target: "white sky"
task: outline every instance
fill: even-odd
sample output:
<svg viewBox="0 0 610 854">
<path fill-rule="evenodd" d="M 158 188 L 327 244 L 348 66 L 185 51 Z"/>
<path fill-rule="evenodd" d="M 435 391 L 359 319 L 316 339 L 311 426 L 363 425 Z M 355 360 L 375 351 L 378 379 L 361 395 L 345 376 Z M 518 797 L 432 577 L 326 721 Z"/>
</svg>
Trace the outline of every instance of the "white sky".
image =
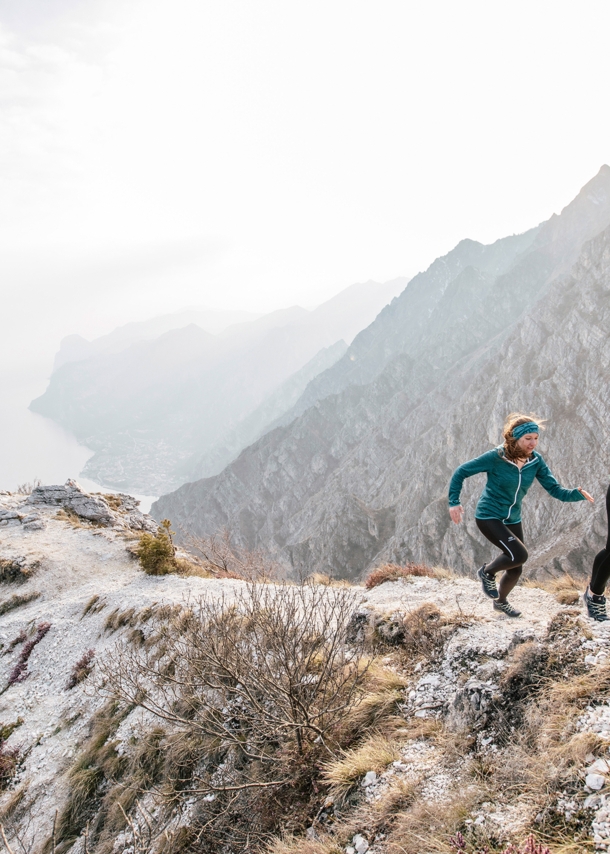
<svg viewBox="0 0 610 854">
<path fill-rule="evenodd" d="M 571 2 L 472 0 L 115 0 L 0 0 L 0 258 L 2 266 L 0 336 L 21 354 L 40 337 L 56 343 L 65 333 L 102 334 L 116 324 L 192 304 L 263 311 L 292 304 L 315 305 L 355 281 L 384 280 L 417 272 L 466 236 L 486 242 L 527 228 L 558 212 L 610 157 L 610 50 L 610 4 L 605 0 Z"/>
</svg>

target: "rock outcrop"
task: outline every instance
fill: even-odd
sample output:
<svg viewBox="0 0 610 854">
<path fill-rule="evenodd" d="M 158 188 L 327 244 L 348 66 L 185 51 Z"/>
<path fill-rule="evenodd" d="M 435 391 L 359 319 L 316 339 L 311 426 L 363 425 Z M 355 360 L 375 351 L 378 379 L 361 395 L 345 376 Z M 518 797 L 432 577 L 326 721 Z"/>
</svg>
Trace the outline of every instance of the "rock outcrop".
<svg viewBox="0 0 610 854">
<path fill-rule="evenodd" d="M 390 854 L 384 840 L 399 818 L 417 830 L 417 813 L 408 812 L 413 801 L 436 816 L 461 792 L 465 793 L 459 819 L 464 832 L 472 826 L 496 840 L 516 841 L 532 828 L 570 827 L 584 846 L 605 850 L 610 843 L 606 785 L 610 778 L 607 750 L 610 712 L 602 690 L 607 690 L 610 641 L 605 625 L 587 622 L 579 609 L 560 605 L 548 591 L 518 586 L 513 597 L 525 616 L 516 622 L 495 614 L 476 583 L 446 575 L 441 578 L 409 577 L 370 589 L 352 587 L 354 636 L 346 642 L 357 645 L 359 632 L 376 634 L 385 651 L 362 708 L 386 716 L 390 743 L 374 717 L 357 736 L 388 744 L 392 754 L 355 775 L 350 797 L 333 816 L 334 794 L 323 780 L 314 780 L 315 808 L 303 826 L 290 825 L 304 846 L 289 849 L 296 854 L 329 831 L 345 842 L 341 822 L 346 818 L 353 849 L 376 854 Z M 29 531 L 17 523 L 0 530 L 0 566 L 12 562 L 32 569 L 18 578 L 0 577 L 0 820 L 9 845 L 39 854 L 49 849 L 53 832 L 65 852 L 149 850 L 147 831 L 181 851 L 188 831 L 200 830 L 203 810 L 219 798 L 228 757 L 218 740 L 211 742 L 192 782 L 189 750 L 202 749 L 200 733 L 188 738 L 160 715 L 152 715 L 144 695 L 131 705 L 117 701 L 100 671 L 118 661 L 118 651 L 147 655 L 151 667 L 163 654 L 163 627 L 191 615 L 199 597 L 231 604 L 247 586 L 243 581 L 144 575 L 125 548 L 137 530 L 76 521 L 61 511 L 81 499 L 70 486 L 38 491 L 34 505 L 22 495 L 0 494 L 0 513 L 24 512 L 35 505 L 46 526 Z M 511 734 L 526 709 L 533 711 L 530 735 L 548 707 L 537 708 L 556 681 L 566 708 L 555 709 L 567 731 L 545 760 L 544 779 L 532 784 L 531 756 Z M 387 825 L 372 832 L 364 807 L 398 791 L 409 796 L 393 800 Z M 510 771 L 522 785 L 491 785 L 489 775 L 510 766 L 516 755 L 519 767 Z M 268 835 L 281 829 L 269 821 L 255 848 L 226 845 L 226 851 L 265 850 Z M 217 794 L 198 791 L 210 767 L 217 770 Z M 178 767 L 180 785 L 167 797 L 163 774 Z M 265 800 L 254 799 L 247 805 L 253 820 L 269 814 Z M 480 768 L 486 768 L 485 781 L 474 798 L 468 794 L 481 778 Z M 439 823 L 438 842 L 446 845 L 450 832 Z M 319 587 L 331 597 L 335 587 Z M 307 796 L 302 778 L 299 797 Z M 273 813 L 284 804 L 278 796 Z M 391 625 L 400 631 L 382 632 Z"/>
<path fill-rule="evenodd" d="M 610 413 L 605 397 L 610 360 L 609 315 L 610 168 L 606 165 L 563 212 L 532 232 L 485 247 L 466 240 L 422 274 L 356 339 L 342 360 L 311 383 L 293 412 L 291 421 L 262 437 L 216 477 L 186 485 L 152 505 L 155 518 L 166 516 L 192 533 L 209 534 L 227 527 L 239 544 L 268 549 L 298 571 L 315 569 L 357 579 L 373 563 L 381 560 L 443 562 L 467 573 L 488 558 L 489 549 L 474 526 L 472 508 L 479 481 L 466 486 L 467 525 L 451 527 L 446 508 L 447 483 L 455 466 L 498 443 L 503 419 L 510 410 L 535 410 L 550 421 L 540 447 L 559 479 L 569 486 L 582 485 L 601 499 L 607 487 L 610 456 L 608 428 Z M 563 505 L 533 491 L 526 506 L 526 538 L 531 547 L 530 572 L 586 571 L 606 529 L 602 501 L 595 508 Z"/>
</svg>

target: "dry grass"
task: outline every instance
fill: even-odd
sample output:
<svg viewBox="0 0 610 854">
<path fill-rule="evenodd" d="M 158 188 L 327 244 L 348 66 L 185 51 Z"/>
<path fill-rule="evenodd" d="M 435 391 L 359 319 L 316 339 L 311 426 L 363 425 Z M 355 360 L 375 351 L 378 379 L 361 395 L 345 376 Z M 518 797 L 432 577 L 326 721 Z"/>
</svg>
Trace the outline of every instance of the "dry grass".
<svg viewBox="0 0 610 854">
<path fill-rule="evenodd" d="M 454 854 L 455 850 L 450 843 L 450 838 L 463 827 L 464 819 L 469 818 L 473 807 L 485 797 L 485 790 L 471 783 L 433 802 L 415 801 L 412 806 L 398 815 L 385 843 L 387 854 Z"/>
<path fill-rule="evenodd" d="M 135 627 L 138 621 L 138 614 L 134 607 L 123 611 L 117 608 L 107 617 L 103 628 L 107 631 L 113 632 L 126 626 Z"/>
<path fill-rule="evenodd" d="M 82 614 L 81 619 L 89 614 L 94 614 L 100 612 L 106 605 L 106 601 L 97 594 L 96 594 L 90 598 L 86 604 Z"/>
<path fill-rule="evenodd" d="M 403 698 L 403 691 L 407 684 L 406 678 L 389 667 L 385 667 L 375 662 L 365 661 L 363 666 L 367 667 L 365 689 L 357 704 L 346 713 L 343 722 L 344 737 L 349 740 L 349 733 L 358 735 L 372 728 L 378 729 L 383 728 L 385 722 L 394 717 L 399 703 Z"/>
<path fill-rule="evenodd" d="M 534 579 L 529 579 L 524 582 L 523 587 L 541 589 L 547 592 L 553 594 L 558 602 L 563 605 L 573 605 L 577 603 L 585 589 L 585 585 L 578 582 L 568 573 L 564 574 L 548 581 L 538 581 Z"/>
<path fill-rule="evenodd" d="M 55 517 L 57 519 L 66 522 L 75 528 L 83 528 L 88 526 L 70 507 L 63 507 L 56 512 Z"/>
<path fill-rule="evenodd" d="M 175 558 L 176 573 L 179 575 L 185 577 L 190 577 L 213 578 L 213 574 L 204 566 L 200 562 L 185 558 Z"/>
<path fill-rule="evenodd" d="M 325 764 L 322 773 L 322 782 L 331 787 L 331 791 L 335 797 L 340 797 L 347 793 L 368 771 L 382 772 L 394 761 L 400 758 L 400 745 L 395 741 L 390 740 L 378 733 L 372 733 L 362 744 L 351 750 L 345 751 L 341 757 Z"/>
<path fill-rule="evenodd" d="M 39 567 L 41 562 L 37 561 L 27 566 L 18 561 L 9 559 L 0 558 L 0 583 L 24 583 L 28 581 Z"/>
<path fill-rule="evenodd" d="M 366 578 L 364 584 L 367 589 L 371 589 L 384 583 L 390 581 L 396 581 L 405 578 L 414 577 L 428 577 L 432 578 L 436 577 L 433 569 L 427 565 L 411 563 L 401 566 L 396 564 L 388 563 L 373 569 Z"/>
<path fill-rule="evenodd" d="M 327 574 L 317 572 L 313 572 L 307 579 L 309 583 L 332 587 L 354 587 L 353 583 L 347 579 L 337 579 Z"/>
<path fill-rule="evenodd" d="M 27 604 L 41 596 L 40 592 L 34 591 L 28 594 L 20 595 L 14 594 L 8 599 L 0 603 L 0 616 L 1 616 L 17 608 Z"/>
<path fill-rule="evenodd" d="M 299 837 L 289 836 L 273 840 L 266 848 L 267 854 L 344 854 L 345 848 L 339 845 L 336 840 L 324 834 L 318 834 L 318 838 L 314 840 L 306 839 Z"/>
</svg>

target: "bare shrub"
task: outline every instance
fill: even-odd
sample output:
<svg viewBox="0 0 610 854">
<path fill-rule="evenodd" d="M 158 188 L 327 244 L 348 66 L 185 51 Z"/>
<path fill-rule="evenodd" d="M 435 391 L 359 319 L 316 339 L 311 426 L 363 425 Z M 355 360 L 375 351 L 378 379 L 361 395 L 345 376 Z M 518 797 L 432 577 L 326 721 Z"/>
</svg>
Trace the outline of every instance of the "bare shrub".
<svg viewBox="0 0 610 854">
<path fill-rule="evenodd" d="M 184 538 L 189 550 L 201 560 L 202 568 L 208 571 L 213 577 L 239 579 L 262 582 L 284 579 L 286 575 L 286 569 L 261 549 L 248 549 L 236 546 L 231 540 L 230 532 L 225 529 L 216 535 L 204 537 L 195 537 L 189 534 Z"/>
<path fill-rule="evenodd" d="M 36 477 L 33 482 L 25 482 L 17 486 L 16 491 L 17 494 L 29 495 L 37 488 L 42 487 L 42 481 Z"/>
<path fill-rule="evenodd" d="M 166 519 L 161 522 L 156 534 L 144 533 L 140 536 L 135 552 L 144 571 L 150 575 L 164 575 L 176 571 L 177 567 L 175 553 L 175 549 L 172 538 L 171 522 Z"/>
<path fill-rule="evenodd" d="M 364 582 L 367 589 L 371 589 L 384 583 L 410 577 L 435 577 L 435 573 L 433 569 L 424 564 L 408 563 L 403 566 L 395 564 L 389 563 L 373 569 L 368 575 Z"/>
<path fill-rule="evenodd" d="M 66 686 L 66 690 L 71 690 L 89 676 L 93 668 L 93 662 L 95 655 L 95 651 L 92 649 L 88 649 L 83 655 L 79 661 L 74 666 L 72 670 Z"/>
<path fill-rule="evenodd" d="M 206 851 L 218 851 L 230 841 L 232 850 L 240 851 L 263 841 L 277 828 L 279 817 L 290 803 L 297 828 L 305 817 L 298 810 L 305 810 L 320 759 L 336 756 L 340 749 L 343 717 L 358 703 L 364 689 L 367 668 L 360 666 L 361 648 L 345 644 L 346 629 L 355 604 L 352 590 L 311 585 L 251 585 L 244 587 L 233 601 L 204 599 L 167 619 L 153 613 L 151 630 L 159 638 L 156 646 L 138 647 L 122 642 L 101 667 L 108 688 L 125 703 L 137 704 L 171 726 L 175 736 L 166 744 L 165 790 L 172 797 L 197 797 L 199 824 L 206 824 Z"/>
</svg>

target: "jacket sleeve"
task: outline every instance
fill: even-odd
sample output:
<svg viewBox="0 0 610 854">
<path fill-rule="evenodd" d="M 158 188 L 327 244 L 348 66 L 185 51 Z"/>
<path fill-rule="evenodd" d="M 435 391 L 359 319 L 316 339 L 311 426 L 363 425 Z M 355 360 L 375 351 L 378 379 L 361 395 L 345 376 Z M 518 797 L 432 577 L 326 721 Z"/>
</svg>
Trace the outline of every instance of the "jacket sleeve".
<svg viewBox="0 0 610 854">
<path fill-rule="evenodd" d="M 460 506 L 460 495 L 464 479 L 476 474 L 489 471 L 494 457 L 497 453 L 494 449 L 459 466 L 454 472 L 451 479 L 449 487 L 449 506 Z"/>
<path fill-rule="evenodd" d="M 553 475 L 545 461 L 540 456 L 536 477 L 545 490 L 553 497 L 564 502 L 574 502 L 586 499 L 578 489 L 568 489 L 561 486 Z"/>
</svg>

